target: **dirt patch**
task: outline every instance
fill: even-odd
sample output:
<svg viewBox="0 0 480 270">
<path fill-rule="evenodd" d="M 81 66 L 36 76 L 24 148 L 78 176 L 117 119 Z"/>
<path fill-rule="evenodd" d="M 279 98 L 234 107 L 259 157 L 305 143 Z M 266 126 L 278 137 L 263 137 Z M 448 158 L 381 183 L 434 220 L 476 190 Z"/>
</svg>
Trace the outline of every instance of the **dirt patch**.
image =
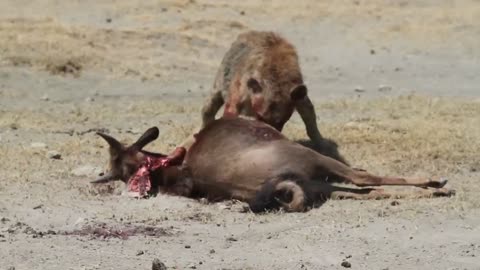
<svg viewBox="0 0 480 270">
<path fill-rule="evenodd" d="M 75 77 L 79 77 L 82 67 L 80 64 L 74 61 L 70 60 L 69 60 L 64 63 L 56 64 L 48 64 L 46 68 L 49 72 L 55 75 L 66 75 L 70 74 L 74 76 Z"/>
<path fill-rule="evenodd" d="M 67 230 L 46 230 L 44 231 L 36 229 L 23 222 L 16 222 L 8 227 L 6 231 L 9 234 L 25 234 L 30 236 L 33 238 L 39 238 L 57 235 L 86 237 L 90 239 L 99 239 L 104 240 L 114 238 L 125 240 L 132 236 L 158 237 L 171 236 L 178 234 L 173 227 L 165 228 L 156 226 L 152 226 L 129 224 L 118 224 L 114 225 L 105 223 L 96 223 L 84 225 L 79 229 Z"/>
<path fill-rule="evenodd" d="M 59 234 L 65 235 L 82 236 L 89 237 L 93 239 L 101 239 L 118 238 L 123 240 L 127 240 L 130 236 L 137 236 L 160 237 L 169 236 L 174 235 L 171 233 L 171 229 L 172 228 L 168 229 L 157 227 L 139 225 L 115 226 L 108 225 L 105 223 L 100 224 L 87 225 L 80 229 L 71 231 L 67 231 L 59 232 Z"/>
</svg>

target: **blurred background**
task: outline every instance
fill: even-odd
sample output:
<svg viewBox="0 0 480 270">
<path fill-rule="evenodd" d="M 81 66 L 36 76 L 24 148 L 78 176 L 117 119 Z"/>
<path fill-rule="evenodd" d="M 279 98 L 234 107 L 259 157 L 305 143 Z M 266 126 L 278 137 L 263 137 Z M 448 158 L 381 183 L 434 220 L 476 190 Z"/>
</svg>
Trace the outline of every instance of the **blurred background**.
<svg viewBox="0 0 480 270">
<path fill-rule="evenodd" d="M 158 92 L 204 92 L 210 89 L 216 69 L 228 47 L 238 34 L 247 30 L 270 30 L 280 32 L 297 47 L 306 79 L 312 95 L 350 95 L 355 89 L 368 95 L 376 95 L 379 90 L 401 92 L 410 91 L 446 95 L 473 95 L 478 92 L 479 79 L 480 17 L 480 3 L 476 0 L 430 0 L 414 1 L 398 0 L 276 1 L 247 0 L 243 1 L 204 0 L 124 1 L 81 1 L 77 0 L 65 1 L 48 0 L 32 1 L 2 0 L 0 4 L 0 63 L 2 68 L 14 67 L 57 74 L 70 73 L 81 75 L 82 93 L 95 90 L 105 93 L 131 92 L 136 84 L 129 79 L 148 82 L 135 93 L 144 94 L 153 88 Z M 103 82 L 106 77 L 115 78 L 115 82 Z M 36 92 L 41 95 L 50 90 Z"/>
</svg>

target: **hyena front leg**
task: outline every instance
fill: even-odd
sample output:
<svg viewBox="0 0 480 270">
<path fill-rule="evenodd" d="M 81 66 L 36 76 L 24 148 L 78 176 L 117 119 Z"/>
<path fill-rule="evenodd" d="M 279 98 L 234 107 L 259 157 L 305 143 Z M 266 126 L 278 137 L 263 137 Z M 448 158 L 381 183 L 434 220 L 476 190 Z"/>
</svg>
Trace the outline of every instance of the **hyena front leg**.
<svg viewBox="0 0 480 270">
<path fill-rule="evenodd" d="M 221 91 L 214 91 L 209 97 L 202 109 L 202 123 L 200 127 L 196 128 L 192 134 L 186 139 L 181 143 L 180 147 L 184 147 L 185 149 L 189 149 L 191 145 L 195 142 L 194 134 L 197 133 L 209 123 L 215 120 L 216 114 L 223 104 L 224 100 Z"/>
<path fill-rule="evenodd" d="M 202 109 L 202 128 L 206 126 L 209 123 L 215 120 L 215 117 L 218 111 L 224 103 L 224 100 L 221 91 L 214 91 L 210 96 L 205 104 Z"/>
<path fill-rule="evenodd" d="M 313 143 L 320 145 L 322 142 L 323 138 L 319 131 L 316 120 L 316 115 L 314 107 L 310 99 L 306 95 L 303 99 L 299 100 L 295 103 L 296 110 L 300 115 L 305 125 L 308 137 L 312 140 Z"/>
</svg>

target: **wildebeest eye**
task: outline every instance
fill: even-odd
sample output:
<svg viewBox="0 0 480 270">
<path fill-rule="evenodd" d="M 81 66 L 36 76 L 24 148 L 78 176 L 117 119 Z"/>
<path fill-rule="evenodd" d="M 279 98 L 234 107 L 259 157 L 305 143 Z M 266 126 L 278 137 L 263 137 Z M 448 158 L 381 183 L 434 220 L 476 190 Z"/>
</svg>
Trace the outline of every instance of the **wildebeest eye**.
<svg viewBox="0 0 480 270">
<path fill-rule="evenodd" d="M 247 81 L 247 85 L 250 90 L 255 94 L 262 92 L 262 88 L 258 81 L 256 79 L 252 78 L 251 78 Z"/>
</svg>

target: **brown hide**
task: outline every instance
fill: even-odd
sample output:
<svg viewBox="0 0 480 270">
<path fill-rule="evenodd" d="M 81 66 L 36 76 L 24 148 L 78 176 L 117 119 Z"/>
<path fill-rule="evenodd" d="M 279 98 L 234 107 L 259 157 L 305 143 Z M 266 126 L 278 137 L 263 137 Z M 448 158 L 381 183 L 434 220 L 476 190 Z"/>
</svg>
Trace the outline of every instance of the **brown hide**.
<svg viewBox="0 0 480 270">
<path fill-rule="evenodd" d="M 194 182 L 195 190 L 213 200 L 229 199 L 233 198 L 246 201 L 253 199 L 256 193 L 266 182 L 286 174 L 295 175 L 297 179 L 309 180 L 314 178 L 323 179 L 337 177 L 342 171 L 336 170 L 335 174 L 330 174 L 328 169 L 320 167 L 322 162 L 329 164 L 330 159 L 285 138 L 282 134 L 272 127 L 261 122 L 237 118 L 223 118 L 213 122 L 195 136 L 196 140 L 187 153 L 184 165 L 187 167 Z M 348 172 L 349 167 L 341 166 Z"/>
</svg>

